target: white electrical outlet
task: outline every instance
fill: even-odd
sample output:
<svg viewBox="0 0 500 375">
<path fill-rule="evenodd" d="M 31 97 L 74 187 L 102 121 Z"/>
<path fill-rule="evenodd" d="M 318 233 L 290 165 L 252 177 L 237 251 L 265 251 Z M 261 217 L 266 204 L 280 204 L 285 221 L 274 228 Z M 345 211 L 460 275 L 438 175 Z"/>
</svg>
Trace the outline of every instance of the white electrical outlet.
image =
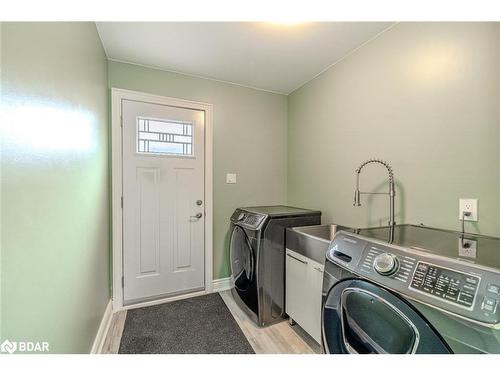
<svg viewBox="0 0 500 375">
<path fill-rule="evenodd" d="M 476 240 L 459 238 L 458 241 L 458 252 L 460 257 L 475 258 L 477 257 L 477 242 Z"/>
<path fill-rule="evenodd" d="M 459 198 L 459 218 L 461 221 L 463 213 L 464 212 L 470 212 L 470 216 L 463 216 L 463 217 L 465 221 L 478 221 L 478 199 L 465 199 L 461 198 L 460 200 Z"/>
<path fill-rule="evenodd" d="M 236 184 L 237 182 L 237 175 L 234 173 L 227 173 L 226 176 L 226 183 L 229 184 Z"/>
</svg>

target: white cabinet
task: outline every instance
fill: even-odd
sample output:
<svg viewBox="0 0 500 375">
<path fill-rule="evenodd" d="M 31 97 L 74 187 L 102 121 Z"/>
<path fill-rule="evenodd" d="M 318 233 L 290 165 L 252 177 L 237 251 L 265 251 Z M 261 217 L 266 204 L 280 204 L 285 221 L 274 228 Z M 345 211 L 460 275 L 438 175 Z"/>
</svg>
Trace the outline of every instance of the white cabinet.
<svg viewBox="0 0 500 375">
<path fill-rule="evenodd" d="M 310 335 L 319 343 L 321 342 L 321 310 L 322 288 L 324 265 L 286 248 L 286 303 L 285 305 L 286 313 L 295 321 Z"/>
</svg>

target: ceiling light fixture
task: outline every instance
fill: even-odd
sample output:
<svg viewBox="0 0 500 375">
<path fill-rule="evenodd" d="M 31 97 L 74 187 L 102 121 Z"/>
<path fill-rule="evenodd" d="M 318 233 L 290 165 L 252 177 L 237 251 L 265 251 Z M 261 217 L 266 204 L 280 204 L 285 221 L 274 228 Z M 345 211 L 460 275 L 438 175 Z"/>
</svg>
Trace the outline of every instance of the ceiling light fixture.
<svg viewBox="0 0 500 375">
<path fill-rule="evenodd" d="M 297 20 L 282 20 L 280 21 L 270 21 L 269 23 L 274 25 L 283 26 L 294 26 L 300 24 L 301 22 Z"/>
</svg>

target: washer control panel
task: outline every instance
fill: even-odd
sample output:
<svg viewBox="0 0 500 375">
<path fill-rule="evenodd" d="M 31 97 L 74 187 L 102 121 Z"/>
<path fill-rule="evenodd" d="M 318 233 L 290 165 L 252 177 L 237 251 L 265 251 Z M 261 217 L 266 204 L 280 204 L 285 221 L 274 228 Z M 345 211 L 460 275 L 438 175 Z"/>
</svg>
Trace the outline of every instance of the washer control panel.
<svg viewBox="0 0 500 375">
<path fill-rule="evenodd" d="M 327 260 L 357 275 L 403 295 L 410 299 L 462 316 L 484 323 L 495 325 L 500 324 L 500 271 L 482 268 L 472 264 L 456 259 L 428 254 L 423 251 L 385 243 L 355 234 L 339 231 L 331 243 L 326 254 Z"/>
<path fill-rule="evenodd" d="M 437 266 L 424 262 L 419 262 L 415 271 L 409 288 L 464 307 L 471 310 L 474 304 L 480 281 L 480 277 Z"/>
<path fill-rule="evenodd" d="M 366 274 L 371 274 L 375 271 L 382 276 L 385 276 L 401 283 L 407 283 L 414 269 L 416 262 L 415 258 L 407 255 L 397 254 L 387 247 L 370 243 L 368 243 L 361 261 L 361 271 Z"/>
</svg>

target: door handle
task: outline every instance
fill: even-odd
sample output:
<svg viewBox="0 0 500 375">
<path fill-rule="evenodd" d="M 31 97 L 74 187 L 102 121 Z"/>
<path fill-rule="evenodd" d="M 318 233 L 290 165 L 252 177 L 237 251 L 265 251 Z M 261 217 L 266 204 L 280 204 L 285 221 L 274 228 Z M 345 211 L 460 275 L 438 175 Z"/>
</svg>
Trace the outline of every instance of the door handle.
<svg viewBox="0 0 500 375">
<path fill-rule="evenodd" d="M 203 214 L 200 212 L 193 216 L 190 216 L 190 218 L 193 218 L 198 219 L 202 218 Z"/>
</svg>

